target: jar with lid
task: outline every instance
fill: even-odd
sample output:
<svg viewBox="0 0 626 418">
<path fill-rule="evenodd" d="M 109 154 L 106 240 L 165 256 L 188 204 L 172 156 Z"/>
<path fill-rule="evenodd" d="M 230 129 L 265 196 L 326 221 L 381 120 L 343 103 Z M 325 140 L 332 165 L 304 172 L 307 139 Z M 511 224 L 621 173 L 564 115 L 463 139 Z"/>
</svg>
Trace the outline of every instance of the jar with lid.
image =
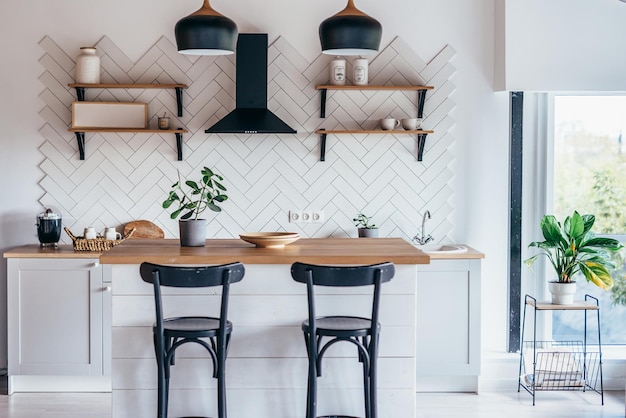
<svg viewBox="0 0 626 418">
<path fill-rule="evenodd" d="M 81 52 L 76 59 L 75 77 L 76 83 L 96 84 L 100 84 L 100 57 L 96 53 L 96 47 L 80 47 Z"/>
<path fill-rule="evenodd" d="M 335 59 L 331 61 L 330 66 L 330 85 L 345 85 L 346 75 L 346 61 L 337 56 Z"/>
<path fill-rule="evenodd" d="M 365 58 L 359 58 L 355 59 L 353 67 L 353 81 L 354 85 L 359 85 L 363 86 L 368 85 L 368 60 Z"/>
</svg>

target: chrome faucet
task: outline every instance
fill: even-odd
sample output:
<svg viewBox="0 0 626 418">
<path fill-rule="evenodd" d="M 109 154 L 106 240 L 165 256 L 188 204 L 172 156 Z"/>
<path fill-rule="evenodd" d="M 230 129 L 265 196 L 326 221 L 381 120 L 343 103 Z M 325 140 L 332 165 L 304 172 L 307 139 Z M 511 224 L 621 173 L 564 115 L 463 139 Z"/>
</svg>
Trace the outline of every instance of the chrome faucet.
<svg viewBox="0 0 626 418">
<path fill-rule="evenodd" d="M 426 236 L 425 231 L 425 224 L 427 219 L 431 219 L 431 215 L 429 211 L 430 210 L 426 210 L 423 215 L 422 219 L 421 232 L 421 237 L 417 236 L 419 235 L 414 236 L 412 240 L 417 244 L 420 245 L 424 245 L 433 240 L 435 239 L 430 235 L 430 234 Z"/>
</svg>

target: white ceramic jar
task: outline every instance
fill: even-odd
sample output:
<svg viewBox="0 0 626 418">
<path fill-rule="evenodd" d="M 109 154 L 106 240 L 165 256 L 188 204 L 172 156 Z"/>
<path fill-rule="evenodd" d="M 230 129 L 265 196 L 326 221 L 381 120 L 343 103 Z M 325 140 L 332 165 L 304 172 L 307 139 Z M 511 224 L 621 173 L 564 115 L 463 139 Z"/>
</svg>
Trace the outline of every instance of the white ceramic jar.
<svg viewBox="0 0 626 418">
<path fill-rule="evenodd" d="M 330 85 L 345 85 L 346 75 L 346 61 L 338 57 L 330 62 Z"/>
<path fill-rule="evenodd" d="M 97 84 L 100 83 L 100 57 L 96 55 L 96 47 L 80 47 L 81 51 L 76 60 L 76 64 L 75 79 L 77 83 Z"/>
<path fill-rule="evenodd" d="M 364 58 L 355 59 L 353 67 L 353 81 L 354 85 L 368 85 L 368 60 Z"/>
</svg>

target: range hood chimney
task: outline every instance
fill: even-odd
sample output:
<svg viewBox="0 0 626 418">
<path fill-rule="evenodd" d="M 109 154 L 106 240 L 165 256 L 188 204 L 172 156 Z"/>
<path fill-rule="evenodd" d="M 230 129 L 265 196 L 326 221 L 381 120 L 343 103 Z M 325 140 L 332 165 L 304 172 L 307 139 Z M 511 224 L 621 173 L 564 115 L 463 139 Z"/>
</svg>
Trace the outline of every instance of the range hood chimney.
<svg viewBox="0 0 626 418">
<path fill-rule="evenodd" d="M 234 110 L 205 131 L 207 133 L 240 133 L 247 134 L 251 133 L 272 134 L 293 134 L 298 133 L 274 114 L 267 109 L 267 60 L 268 34 L 239 34 L 236 49 L 236 106 Z"/>
</svg>

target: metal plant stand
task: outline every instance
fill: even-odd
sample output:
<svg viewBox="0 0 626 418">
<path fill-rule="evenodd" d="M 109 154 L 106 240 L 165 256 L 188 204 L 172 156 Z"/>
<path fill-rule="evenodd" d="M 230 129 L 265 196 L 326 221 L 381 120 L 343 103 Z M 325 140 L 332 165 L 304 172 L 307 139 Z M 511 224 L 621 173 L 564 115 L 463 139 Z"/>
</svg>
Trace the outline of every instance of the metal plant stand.
<svg viewBox="0 0 626 418">
<path fill-rule="evenodd" d="M 600 311 L 598 299 L 587 294 L 583 301 L 577 301 L 570 305 L 559 305 L 548 302 L 538 301 L 530 295 L 525 296 L 521 335 L 519 376 L 518 381 L 518 393 L 522 387 L 531 395 L 535 406 L 535 396 L 537 391 L 560 390 L 592 390 L 601 395 L 602 406 L 604 401 L 602 374 L 602 357 L 600 327 Z M 554 311 L 556 310 L 584 311 L 584 332 L 583 341 L 536 341 L 537 311 Z M 587 352 L 587 311 L 595 311 L 597 319 L 598 350 L 593 352 Z M 526 322 L 526 313 L 529 306 L 533 309 L 533 341 L 523 341 Z"/>
</svg>

